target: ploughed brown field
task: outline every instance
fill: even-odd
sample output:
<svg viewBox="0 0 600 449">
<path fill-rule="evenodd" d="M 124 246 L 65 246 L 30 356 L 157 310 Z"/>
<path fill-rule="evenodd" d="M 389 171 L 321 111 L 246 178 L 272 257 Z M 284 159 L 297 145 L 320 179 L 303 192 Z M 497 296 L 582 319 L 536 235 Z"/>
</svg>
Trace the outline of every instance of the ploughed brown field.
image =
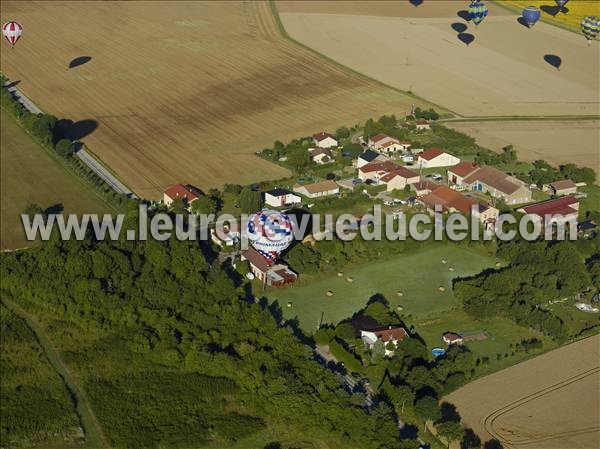
<svg viewBox="0 0 600 449">
<path fill-rule="evenodd" d="M 468 384 L 443 399 L 456 405 L 464 423 L 472 428 L 484 442 L 492 438 L 500 439 L 505 449 L 595 449 L 600 447 L 600 334 L 555 350 Z"/>
<path fill-rule="evenodd" d="M 2 43 L 1 70 L 13 80 L 20 80 L 19 88 L 45 111 L 86 125 L 80 132 L 87 146 L 131 188 L 144 197 L 157 198 L 166 186 L 180 182 L 191 183 L 201 188 L 279 178 L 288 174 L 284 169 L 256 157 L 254 153 L 279 139 L 283 141 L 324 130 L 334 131 L 337 126 L 349 125 L 388 113 L 401 115 L 410 110 L 411 104 L 425 106 L 411 97 L 343 69 L 281 36 L 268 4 L 264 2 L 19 2 L 2 1 L 1 20 L 18 20 L 24 27 L 24 34 L 13 50 Z M 92 58 L 77 67 L 69 68 L 71 60 L 83 57 Z"/>
<path fill-rule="evenodd" d="M 518 22 L 519 15 L 488 1 L 489 16 L 477 27 L 467 20 L 468 1 L 425 1 L 417 7 L 406 1 L 384 2 L 340 2 L 332 1 L 276 2 L 283 24 L 292 38 L 355 70 L 387 84 L 416 94 L 464 116 L 531 116 L 600 115 L 600 42 L 594 42 L 589 48 L 583 35 L 540 22 L 530 29 Z"/>
<path fill-rule="evenodd" d="M 476 139 L 478 143 L 484 147 L 500 152 L 503 147 L 512 144 L 517 150 L 519 159 L 530 162 L 541 159 L 557 166 L 563 164 L 572 163 L 593 168 L 600 176 L 600 121 L 595 120 L 567 121 L 550 121 L 531 121 L 465 122 L 447 123 L 447 126 L 470 135 Z"/>
</svg>

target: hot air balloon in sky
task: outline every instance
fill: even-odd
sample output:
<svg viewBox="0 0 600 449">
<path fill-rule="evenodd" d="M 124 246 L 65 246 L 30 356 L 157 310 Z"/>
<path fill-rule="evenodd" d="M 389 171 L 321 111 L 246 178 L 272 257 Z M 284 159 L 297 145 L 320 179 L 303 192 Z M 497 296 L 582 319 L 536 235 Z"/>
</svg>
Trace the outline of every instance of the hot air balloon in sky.
<svg viewBox="0 0 600 449">
<path fill-rule="evenodd" d="M 471 2 L 468 10 L 471 21 L 477 26 L 487 17 L 488 13 L 488 7 L 482 2 L 478 0 L 475 0 Z"/>
<path fill-rule="evenodd" d="M 288 216 L 277 211 L 273 210 L 263 210 L 250 216 L 247 225 L 247 235 L 253 247 L 270 263 L 274 263 L 282 252 L 292 243 L 294 237 L 293 230 L 293 225 Z"/>
<path fill-rule="evenodd" d="M 13 47 L 21 36 L 23 29 L 22 25 L 20 23 L 13 21 L 5 23 L 2 27 L 2 31 L 5 38 Z"/>
<path fill-rule="evenodd" d="M 523 9 L 522 15 L 523 19 L 529 28 L 531 28 L 540 18 L 541 14 L 540 9 L 534 6 L 529 6 Z"/>
<path fill-rule="evenodd" d="M 582 20 L 581 24 L 582 34 L 586 37 L 588 41 L 588 45 L 591 45 L 591 41 L 598 38 L 600 31 L 600 17 L 594 16 L 585 16 Z"/>
</svg>

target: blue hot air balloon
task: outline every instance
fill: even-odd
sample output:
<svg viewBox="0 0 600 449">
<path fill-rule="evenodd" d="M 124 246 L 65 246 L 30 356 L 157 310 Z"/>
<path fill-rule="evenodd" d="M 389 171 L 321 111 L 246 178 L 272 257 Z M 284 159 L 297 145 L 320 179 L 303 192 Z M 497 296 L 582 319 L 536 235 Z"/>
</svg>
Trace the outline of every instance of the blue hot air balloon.
<svg viewBox="0 0 600 449">
<path fill-rule="evenodd" d="M 482 2 L 478 0 L 475 0 L 471 2 L 468 10 L 471 21 L 477 26 L 487 17 L 488 13 L 488 7 Z"/>
<path fill-rule="evenodd" d="M 528 6 L 523 10 L 522 15 L 523 19 L 529 28 L 531 28 L 540 18 L 541 14 L 540 9 L 534 6 Z"/>
</svg>

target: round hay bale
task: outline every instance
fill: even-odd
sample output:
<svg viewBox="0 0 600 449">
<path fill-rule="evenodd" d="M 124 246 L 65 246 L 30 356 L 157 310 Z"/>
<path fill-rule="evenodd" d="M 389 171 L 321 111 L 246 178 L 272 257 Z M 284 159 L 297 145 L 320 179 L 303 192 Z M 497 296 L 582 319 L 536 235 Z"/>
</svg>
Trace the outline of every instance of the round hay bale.
<svg viewBox="0 0 600 449">
<path fill-rule="evenodd" d="M 342 277 L 343 276 L 343 272 L 338 272 L 337 275 L 338 277 Z"/>
<path fill-rule="evenodd" d="M 450 268 L 448 269 L 450 272 L 454 272 L 456 270 L 452 267 L 448 267 Z"/>
<path fill-rule="evenodd" d="M 446 259 L 443 259 L 441 260 L 442 264 L 446 264 L 447 263 Z"/>
<path fill-rule="evenodd" d="M 401 297 L 405 294 L 401 291 L 397 291 L 396 294 L 398 297 Z"/>
<path fill-rule="evenodd" d="M 440 292 L 445 292 L 446 288 L 443 286 L 439 286 L 438 289 Z"/>
<path fill-rule="evenodd" d="M 288 302 L 287 305 L 288 308 L 291 308 L 292 306 L 292 302 Z"/>
<path fill-rule="evenodd" d="M 329 297 L 333 296 L 333 292 L 330 290 L 326 292 L 326 295 Z"/>
<path fill-rule="evenodd" d="M 496 268 L 497 267 L 500 267 L 501 265 L 501 261 L 500 263 L 499 261 L 495 263 Z"/>
<path fill-rule="evenodd" d="M 403 306 L 399 305 L 396 307 L 397 312 L 398 311 L 402 311 L 403 310 Z"/>
<path fill-rule="evenodd" d="M 353 278 L 352 277 L 348 277 L 347 280 L 347 282 L 352 283 L 353 282 Z"/>
</svg>

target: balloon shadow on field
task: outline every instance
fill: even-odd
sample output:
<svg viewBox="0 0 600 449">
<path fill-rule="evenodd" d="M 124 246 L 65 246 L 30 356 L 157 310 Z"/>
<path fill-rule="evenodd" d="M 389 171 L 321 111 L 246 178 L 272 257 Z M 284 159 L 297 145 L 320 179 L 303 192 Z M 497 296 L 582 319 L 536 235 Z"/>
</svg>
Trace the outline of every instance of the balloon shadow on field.
<svg viewBox="0 0 600 449">
<path fill-rule="evenodd" d="M 423 0 L 409 0 L 409 3 L 416 7 L 417 7 L 423 3 Z"/>
<path fill-rule="evenodd" d="M 457 37 L 458 37 L 459 40 L 468 46 L 475 40 L 475 36 L 469 33 L 459 33 Z"/>
<path fill-rule="evenodd" d="M 89 62 L 92 58 L 89 56 L 79 56 L 81 57 L 77 57 L 70 61 L 69 65 L 69 69 L 75 68 L 79 66 L 83 65 Z"/>
<path fill-rule="evenodd" d="M 96 120 L 90 119 L 83 120 L 75 122 L 69 119 L 62 119 L 57 122 L 57 130 L 60 135 L 69 139 L 72 141 L 77 141 L 91 134 L 98 128 L 99 124 Z"/>
<path fill-rule="evenodd" d="M 552 6 L 546 5 L 542 5 L 541 7 L 540 5 L 540 10 L 554 17 L 560 12 L 566 13 L 570 12 L 568 8 L 564 6 L 562 8 L 557 5 Z"/>
<path fill-rule="evenodd" d="M 545 55 L 544 56 L 544 60 L 549 64 L 559 70 L 562 63 L 562 59 L 558 56 L 553 54 L 547 54 Z"/>
<path fill-rule="evenodd" d="M 468 22 L 471 21 L 471 18 L 468 11 L 466 10 L 461 10 L 457 12 L 457 16 L 464 20 Z"/>
<path fill-rule="evenodd" d="M 518 17 L 517 20 L 518 23 L 523 26 L 527 28 L 529 28 L 529 27 L 524 17 Z"/>
<path fill-rule="evenodd" d="M 45 209 L 44 214 L 49 215 L 57 215 L 61 214 L 64 210 L 64 207 L 62 203 L 57 203 Z"/>
<path fill-rule="evenodd" d="M 456 22 L 451 24 L 451 28 L 458 33 L 462 33 L 466 31 L 468 27 L 467 26 L 466 24 L 460 22 Z"/>
</svg>

